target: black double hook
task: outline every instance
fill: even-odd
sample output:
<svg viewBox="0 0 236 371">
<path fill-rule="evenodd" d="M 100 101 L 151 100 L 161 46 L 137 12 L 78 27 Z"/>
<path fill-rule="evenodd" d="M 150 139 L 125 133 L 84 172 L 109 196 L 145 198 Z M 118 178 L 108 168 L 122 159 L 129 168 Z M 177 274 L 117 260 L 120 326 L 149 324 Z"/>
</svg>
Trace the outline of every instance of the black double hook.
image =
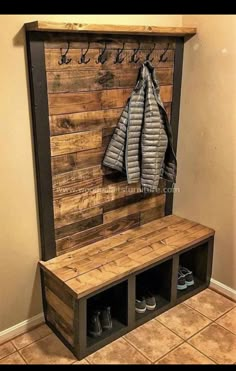
<svg viewBox="0 0 236 371">
<path fill-rule="evenodd" d="M 140 59 L 140 57 L 136 57 L 136 56 L 140 50 L 140 41 L 138 44 L 138 48 L 136 49 L 134 49 L 134 51 L 129 62 L 130 63 L 134 63 L 136 64 Z"/>
<path fill-rule="evenodd" d="M 90 46 L 90 42 L 88 42 L 88 46 L 85 52 L 86 53 L 83 53 L 83 49 L 81 49 L 81 54 L 80 61 L 78 61 L 78 64 L 85 64 L 89 63 L 90 59 L 89 57 L 86 61 L 86 55 L 88 51 Z"/>
<path fill-rule="evenodd" d="M 72 59 L 71 58 L 67 58 L 67 54 L 69 50 L 70 45 L 69 41 L 68 44 L 66 52 L 63 54 L 62 52 L 62 48 L 60 48 L 61 55 L 60 60 L 59 62 L 58 60 L 58 64 L 60 65 L 64 64 L 68 64 L 70 63 Z"/>
<path fill-rule="evenodd" d="M 168 57 L 165 57 L 164 59 L 164 57 L 166 54 L 169 48 L 169 42 L 166 48 L 165 48 L 163 53 L 161 54 L 159 59 L 159 63 L 162 62 L 166 63 L 165 62 L 167 61 Z"/>
<path fill-rule="evenodd" d="M 146 60 L 152 62 L 154 58 L 153 57 L 150 61 L 150 57 L 154 50 L 156 45 L 156 44 L 155 42 L 153 47 L 146 56 Z"/>
<path fill-rule="evenodd" d="M 97 59 L 96 64 L 100 64 L 99 63 L 103 64 L 107 61 L 106 52 L 107 48 L 107 44 L 105 40 L 105 46 L 104 48 L 99 55 Z"/>
<path fill-rule="evenodd" d="M 122 49 L 117 49 L 117 53 L 116 58 L 114 62 L 114 64 L 120 63 L 118 64 L 120 64 L 124 61 L 125 57 L 125 55 L 122 59 L 122 53 L 124 50 L 125 43 L 123 41 L 123 45 Z"/>
</svg>

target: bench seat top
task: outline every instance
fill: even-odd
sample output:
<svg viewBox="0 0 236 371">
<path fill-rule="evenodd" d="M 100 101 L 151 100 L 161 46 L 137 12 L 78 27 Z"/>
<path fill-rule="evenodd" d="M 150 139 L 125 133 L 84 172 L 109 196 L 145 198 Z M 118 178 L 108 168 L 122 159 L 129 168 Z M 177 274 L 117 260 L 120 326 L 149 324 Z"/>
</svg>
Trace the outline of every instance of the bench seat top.
<svg viewBox="0 0 236 371">
<path fill-rule="evenodd" d="M 40 261 L 41 268 L 56 279 L 62 282 L 74 297 L 80 298 L 104 287 L 146 267 L 191 246 L 207 239 L 214 235 L 214 230 L 198 223 L 175 215 L 169 215 L 132 229 L 126 231 L 108 238 L 56 257 L 47 261 Z"/>
</svg>

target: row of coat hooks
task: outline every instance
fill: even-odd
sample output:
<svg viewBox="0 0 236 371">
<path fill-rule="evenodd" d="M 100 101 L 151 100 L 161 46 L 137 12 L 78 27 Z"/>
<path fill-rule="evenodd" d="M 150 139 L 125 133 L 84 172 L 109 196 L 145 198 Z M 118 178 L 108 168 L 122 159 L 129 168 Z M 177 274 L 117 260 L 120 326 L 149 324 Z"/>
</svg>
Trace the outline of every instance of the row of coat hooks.
<svg viewBox="0 0 236 371">
<path fill-rule="evenodd" d="M 96 63 L 97 64 L 103 64 L 108 60 L 107 53 L 107 43 L 111 41 L 109 40 L 104 40 L 104 47 L 100 52 L 97 58 Z M 67 48 L 65 52 L 63 54 L 62 48 L 60 48 L 61 56 L 60 55 L 60 60 L 58 62 L 59 65 L 68 64 L 72 61 L 72 58 L 68 58 L 67 55 L 69 51 L 70 47 L 70 42 L 67 42 Z M 122 64 L 125 58 L 126 57 L 122 54 L 125 48 L 125 42 L 123 42 L 123 46 L 122 49 L 118 48 L 117 51 L 115 59 L 113 63 L 116 64 Z M 87 64 L 90 62 L 90 58 L 87 58 L 86 55 L 88 52 L 90 48 L 90 42 L 88 42 L 88 46 L 84 53 L 82 48 L 81 51 L 81 55 L 78 64 Z M 133 53 L 130 58 L 129 63 L 133 63 L 135 64 L 139 62 L 140 58 L 141 57 L 137 56 L 140 50 L 140 41 L 137 48 L 133 50 Z M 164 50 L 162 54 L 161 54 L 158 62 L 160 63 L 161 62 L 165 63 L 166 62 L 168 58 L 166 54 L 169 48 L 169 42 L 167 46 Z M 150 60 L 148 61 L 152 62 L 154 58 L 151 58 L 156 46 L 155 42 L 153 48 L 150 49 L 146 56 L 145 60 Z"/>
</svg>

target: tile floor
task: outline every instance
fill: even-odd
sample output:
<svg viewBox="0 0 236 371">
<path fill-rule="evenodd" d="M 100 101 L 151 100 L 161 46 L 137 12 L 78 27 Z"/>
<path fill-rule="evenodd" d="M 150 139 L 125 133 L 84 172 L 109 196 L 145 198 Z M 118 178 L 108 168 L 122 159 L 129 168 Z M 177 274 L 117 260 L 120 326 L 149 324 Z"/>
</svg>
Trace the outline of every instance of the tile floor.
<svg viewBox="0 0 236 371">
<path fill-rule="evenodd" d="M 50 329 L 44 324 L 0 346 L 0 364 L 148 364 L 152 363 L 165 364 L 236 364 L 236 303 L 209 289 L 202 292 L 143 325 L 79 362 L 56 336 L 52 333 Z"/>
</svg>

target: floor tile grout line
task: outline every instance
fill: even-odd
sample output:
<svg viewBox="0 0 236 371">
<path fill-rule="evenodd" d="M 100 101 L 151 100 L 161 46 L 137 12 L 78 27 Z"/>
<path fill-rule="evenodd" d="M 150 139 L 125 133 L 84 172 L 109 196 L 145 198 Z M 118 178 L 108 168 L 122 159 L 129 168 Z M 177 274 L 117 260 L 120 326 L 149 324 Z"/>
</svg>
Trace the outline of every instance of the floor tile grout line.
<svg viewBox="0 0 236 371">
<path fill-rule="evenodd" d="M 220 327 L 229 332 L 235 336 L 236 336 L 236 333 L 235 333 L 230 330 L 226 328 L 222 325 L 214 321 L 213 323 L 216 325 L 220 326 Z"/>
<path fill-rule="evenodd" d="M 194 308 L 188 304 L 186 302 L 185 305 L 186 305 L 190 308 L 195 310 L 197 312 L 201 314 L 213 322 L 214 322 L 219 319 L 225 315 L 230 311 L 233 309 L 234 309 L 234 307 L 228 310 L 215 319 L 212 319 L 208 317 L 199 311 L 198 309 Z"/>
<path fill-rule="evenodd" d="M 207 355 L 197 348 L 192 344 L 187 341 L 185 342 L 187 343 L 191 346 L 196 350 L 206 357 L 213 361 L 215 364 L 219 364 L 214 359 Z"/>
<path fill-rule="evenodd" d="M 153 363 L 147 356 L 148 355 L 144 355 L 142 351 L 139 350 L 136 346 L 131 343 L 126 338 L 122 337 L 122 339 L 123 339 L 137 351 L 146 359 L 150 362 Z"/>
<path fill-rule="evenodd" d="M 25 349 L 33 344 L 37 343 L 42 340 L 48 337 L 53 334 L 59 339 L 61 341 L 57 336 L 58 335 L 55 335 L 56 334 L 52 332 L 52 333 L 49 334 L 45 336 L 44 337 L 37 340 L 32 343 L 31 343 L 26 346 L 22 348 L 17 350 L 19 352 L 23 350 L 24 349 Z"/>
<path fill-rule="evenodd" d="M 33 344 L 39 341 L 52 334 L 54 332 L 52 332 L 48 334 L 30 343 L 20 348 L 16 348 L 17 351 L 19 351 L 27 347 L 28 346 Z"/>
<path fill-rule="evenodd" d="M 25 362 L 27 364 L 29 364 L 26 359 L 23 355 L 24 354 L 21 354 L 18 350 L 17 352 Z"/>
<path fill-rule="evenodd" d="M 2 357 L 0 357 L 0 361 L 1 360 L 16 352 L 17 350 L 18 349 L 14 349 L 14 351 L 12 351 L 6 355 Z M 3 344 L 4 344 L 4 343 L 3 342 Z M 1 345 L 2 345 L 2 344 L 1 343 Z M 15 347 L 14 346 L 14 348 L 15 348 Z"/>
<path fill-rule="evenodd" d="M 188 338 L 186 339 L 182 337 L 184 336 L 179 335 L 175 330 L 171 329 L 160 321 L 160 319 L 159 321 L 157 316 L 155 319 L 166 328 L 172 332 L 176 335 L 180 337 L 180 338 L 186 342 L 187 341 L 194 336 L 210 325 L 211 325 L 212 321 L 199 330 L 194 334 L 192 335 Z"/>
<path fill-rule="evenodd" d="M 150 359 L 149 359 L 147 355 L 143 355 L 145 354 L 133 344 L 127 339 L 124 339 L 131 345 L 144 356 L 153 364 L 154 364 L 161 358 L 168 354 L 179 346 L 184 343 L 183 339 L 181 337 L 182 342 L 175 346 L 169 351 L 160 357 L 153 361 Z"/>
</svg>

